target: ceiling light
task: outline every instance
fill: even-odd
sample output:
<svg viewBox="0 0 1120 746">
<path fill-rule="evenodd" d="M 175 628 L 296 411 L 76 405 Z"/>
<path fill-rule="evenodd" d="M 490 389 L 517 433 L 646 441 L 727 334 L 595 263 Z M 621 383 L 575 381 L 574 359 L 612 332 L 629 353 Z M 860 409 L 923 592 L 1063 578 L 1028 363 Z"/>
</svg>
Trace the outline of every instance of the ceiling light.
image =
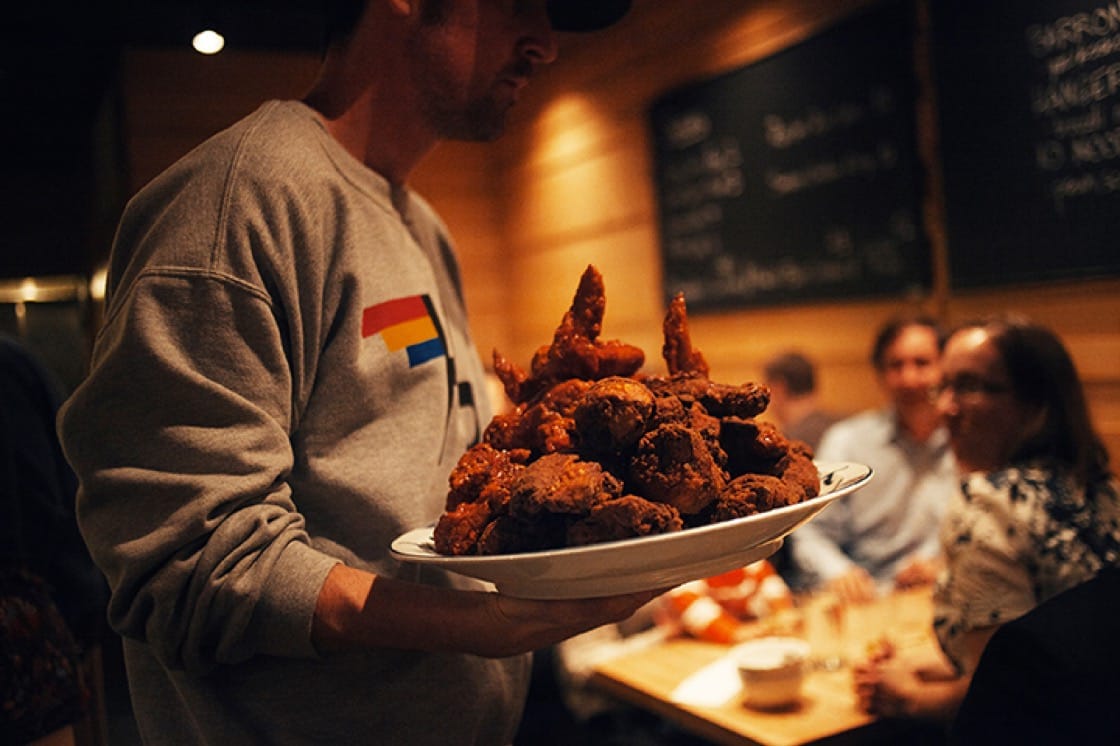
<svg viewBox="0 0 1120 746">
<path fill-rule="evenodd" d="M 197 52 L 208 55 L 216 54 L 221 51 L 224 46 L 224 37 L 219 33 L 210 29 L 206 29 L 196 34 L 192 40 L 192 46 Z"/>
</svg>

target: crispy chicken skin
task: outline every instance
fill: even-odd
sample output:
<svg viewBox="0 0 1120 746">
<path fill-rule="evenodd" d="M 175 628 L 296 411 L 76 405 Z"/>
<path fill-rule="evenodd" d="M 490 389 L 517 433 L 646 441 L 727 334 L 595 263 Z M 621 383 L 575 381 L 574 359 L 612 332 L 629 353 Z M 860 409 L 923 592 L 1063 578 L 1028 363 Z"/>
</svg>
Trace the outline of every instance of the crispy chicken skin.
<svg viewBox="0 0 1120 746">
<path fill-rule="evenodd" d="M 551 345 L 538 349 L 532 360 L 530 374 L 526 373 L 496 351 L 493 358 L 495 371 L 511 401 L 517 404 L 527 401 L 559 381 L 570 379 L 596 380 L 612 376 L 631 376 L 641 368 L 645 361 L 644 354 L 640 348 L 617 341 L 602 342 L 598 340 L 605 308 L 605 294 L 602 276 L 594 266 L 589 265 L 583 274 L 571 305 L 555 332 Z"/>
<path fill-rule="evenodd" d="M 478 540 L 476 553 L 480 555 L 491 555 L 506 554 L 562 548 L 566 545 L 567 529 L 570 523 L 570 517 L 556 514 L 543 514 L 530 518 L 519 518 L 508 515 L 499 516 L 487 525 Z"/>
<path fill-rule="evenodd" d="M 671 376 L 683 373 L 694 374 L 701 378 L 708 379 L 709 367 L 702 353 L 692 347 L 691 339 L 687 319 L 687 310 L 683 293 L 677 293 L 671 300 L 663 324 L 663 341 L 662 353 Z"/>
<path fill-rule="evenodd" d="M 655 376 L 639 373 L 645 358 L 640 349 L 617 341 L 599 341 L 606 302 L 602 276 L 589 265 L 551 343 L 533 354 L 528 373 L 494 351 L 494 368 L 514 408 L 494 418 L 483 433 L 483 442 L 465 452 L 450 476 L 446 508 L 434 531 L 436 551 L 446 554 L 501 554 L 574 546 L 667 532 L 742 517 L 815 497 L 819 478 L 807 444 L 786 439 L 772 424 L 755 419 L 769 405 L 770 389 L 760 384 L 727 385 L 711 381 L 705 356 L 692 346 L 683 295 L 673 297 L 664 319 L 662 352 L 669 375 Z"/>
<path fill-rule="evenodd" d="M 497 449 L 486 443 L 480 443 L 465 451 L 449 478 L 449 490 L 446 503 L 446 510 L 452 510 L 462 503 L 472 503 L 483 499 L 493 504 L 495 509 L 501 509 L 508 501 L 508 486 L 513 473 L 524 468 L 519 461 L 524 462 L 516 451 L 505 451 Z M 504 486 L 505 498 L 499 493 Z"/>
<path fill-rule="evenodd" d="M 534 458 L 544 454 L 574 451 L 576 446 L 574 411 L 583 394 L 592 386 L 591 382 L 580 379 L 569 379 L 557 383 L 540 393 L 531 401 L 517 405 L 511 413 L 497 415 L 491 422 L 484 433 L 484 441 L 496 448 L 510 450 L 519 449 L 529 451 Z"/>
<path fill-rule="evenodd" d="M 484 501 L 478 502 L 463 502 L 443 513 L 437 522 L 433 532 L 434 547 L 438 553 L 449 555 L 463 555 L 474 554 L 480 537 L 489 524 L 495 519 L 494 513 Z"/>
<path fill-rule="evenodd" d="M 574 454 L 548 454 L 531 463 L 514 476 L 511 486 L 510 512 L 514 517 L 524 518 L 546 513 L 576 515 L 585 515 L 599 503 L 621 496 L 622 483 L 594 461 L 584 461 Z"/>
<path fill-rule="evenodd" d="M 498 450 L 484 442 L 465 451 L 449 478 L 449 489 L 445 511 L 437 522 L 433 534 L 434 545 L 437 551 L 444 554 L 459 555 L 475 553 L 477 543 L 489 523 L 508 512 L 514 475 L 527 467 L 514 461 L 524 454 Z"/>
<path fill-rule="evenodd" d="M 567 531 L 566 540 L 569 546 L 580 546 L 602 542 L 677 531 L 683 529 L 683 522 L 678 511 L 670 505 L 655 502 L 633 495 L 625 496 L 599 504 L 587 516 L 572 524 Z"/>
<path fill-rule="evenodd" d="M 728 457 L 727 465 L 729 473 L 734 477 L 747 473 L 773 473 L 775 463 L 788 453 L 790 444 L 772 424 L 764 421 L 737 417 L 726 417 L 720 420 L 719 441 Z"/>
<path fill-rule="evenodd" d="M 775 472 L 786 484 L 798 491 L 797 498 L 791 504 L 804 501 L 818 496 L 820 487 L 820 479 L 818 471 L 811 457 L 811 450 L 806 444 L 804 451 L 796 448 L 797 441 L 789 441 L 796 446 L 791 448 L 788 454 L 777 462 Z"/>
<path fill-rule="evenodd" d="M 637 452 L 631 461 L 630 476 L 636 492 L 652 500 L 672 505 L 683 515 L 698 513 L 714 500 L 725 485 L 726 477 L 701 434 L 695 430 L 678 424 L 666 424 L 644 435 L 639 443 Z"/>
<path fill-rule="evenodd" d="M 710 522 L 719 522 L 751 515 L 787 505 L 800 502 L 800 493 L 798 488 L 793 487 L 777 476 L 764 474 L 744 474 L 731 481 L 714 502 L 708 515 Z"/>
<path fill-rule="evenodd" d="M 621 453 L 634 446 L 645 432 L 655 413 L 654 397 L 647 387 L 635 379 L 613 376 L 596 382 L 585 391 L 574 408 L 573 417 L 578 434 L 581 451 L 594 453 Z"/>
<path fill-rule="evenodd" d="M 753 383 L 734 385 L 717 383 L 695 373 L 679 373 L 667 377 L 651 376 L 643 379 L 647 386 L 657 395 L 675 396 L 702 404 L 710 415 L 721 417 L 735 417 L 750 418 L 762 413 L 768 407 L 770 399 L 770 389 L 765 384 Z"/>
</svg>

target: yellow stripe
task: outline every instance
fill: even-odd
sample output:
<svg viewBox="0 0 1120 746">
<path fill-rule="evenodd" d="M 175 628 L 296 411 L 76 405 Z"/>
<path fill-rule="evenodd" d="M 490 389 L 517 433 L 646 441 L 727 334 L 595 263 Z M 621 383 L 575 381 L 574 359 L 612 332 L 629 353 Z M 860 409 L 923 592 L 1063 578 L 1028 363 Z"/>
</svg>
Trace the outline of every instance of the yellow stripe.
<svg viewBox="0 0 1120 746">
<path fill-rule="evenodd" d="M 381 333 L 385 343 L 390 351 L 396 351 L 413 344 L 430 340 L 437 336 L 436 329 L 429 316 L 424 317 L 404 322 L 385 328 Z"/>
</svg>

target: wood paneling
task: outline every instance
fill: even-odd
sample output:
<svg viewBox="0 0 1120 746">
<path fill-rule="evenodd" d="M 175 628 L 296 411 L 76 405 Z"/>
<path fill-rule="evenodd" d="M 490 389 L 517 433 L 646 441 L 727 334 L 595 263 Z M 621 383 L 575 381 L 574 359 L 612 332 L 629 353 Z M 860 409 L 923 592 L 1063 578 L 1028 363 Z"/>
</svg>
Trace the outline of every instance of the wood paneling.
<svg viewBox="0 0 1120 746">
<path fill-rule="evenodd" d="M 496 348 L 504 351 L 510 347 L 510 329 L 507 319 L 509 285 L 505 257 L 509 249 L 502 222 L 502 196 L 499 191 L 501 182 L 497 152 L 491 145 L 444 143 L 418 168 L 412 178 L 412 187 L 437 207 L 449 227 L 459 252 L 466 301 L 471 317 L 475 342 L 485 362 L 489 363 L 492 350 Z"/>
</svg>

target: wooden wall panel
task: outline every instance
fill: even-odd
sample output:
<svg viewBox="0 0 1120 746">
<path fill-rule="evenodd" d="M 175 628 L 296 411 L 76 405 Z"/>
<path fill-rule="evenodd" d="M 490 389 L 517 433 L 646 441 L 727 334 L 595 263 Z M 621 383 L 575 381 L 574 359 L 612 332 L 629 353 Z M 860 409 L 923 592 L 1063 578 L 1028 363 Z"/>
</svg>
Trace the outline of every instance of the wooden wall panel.
<svg viewBox="0 0 1120 746">
<path fill-rule="evenodd" d="M 495 147 L 485 144 L 443 143 L 420 166 L 411 179 L 412 187 L 438 208 L 451 233 L 459 255 L 466 303 L 471 316 L 475 342 L 487 364 L 493 348 L 506 349 L 509 345 L 509 327 L 507 322 L 508 272 L 505 260 L 508 248 L 502 224 L 500 185 L 500 168 Z"/>
</svg>

